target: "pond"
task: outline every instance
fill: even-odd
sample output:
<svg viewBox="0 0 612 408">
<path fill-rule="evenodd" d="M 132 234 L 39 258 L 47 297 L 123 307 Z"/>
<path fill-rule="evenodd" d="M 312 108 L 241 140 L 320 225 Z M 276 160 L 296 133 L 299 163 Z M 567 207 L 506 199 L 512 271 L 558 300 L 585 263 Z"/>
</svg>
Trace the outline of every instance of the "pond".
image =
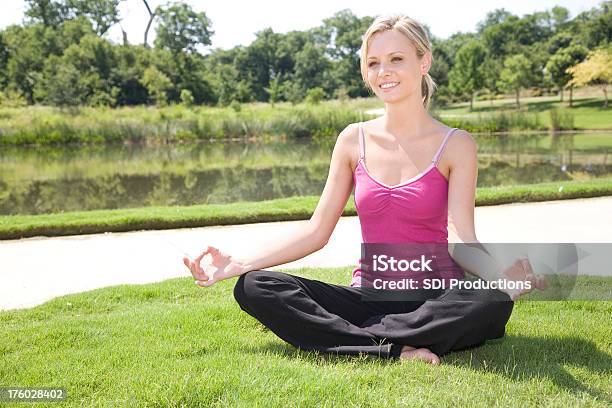
<svg viewBox="0 0 612 408">
<path fill-rule="evenodd" d="M 320 195 L 326 180 L 334 139 L 325 142 L 287 141 L 215 142 L 154 146 L 117 145 L 46 148 L 35 147 L 3 148 L 0 152 L 0 214 L 36 214 L 83 210 L 127 208 L 132 207 L 229 203 L 241 201 L 255 201 L 294 196 Z M 612 132 L 581 132 L 553 136 L 548 134 L 508 134 L 475 136 L 479 152 L 478 187 L 537 183 L 552 181 L 585 180 L 610 176 L 612 172 Z"/>
</svg>

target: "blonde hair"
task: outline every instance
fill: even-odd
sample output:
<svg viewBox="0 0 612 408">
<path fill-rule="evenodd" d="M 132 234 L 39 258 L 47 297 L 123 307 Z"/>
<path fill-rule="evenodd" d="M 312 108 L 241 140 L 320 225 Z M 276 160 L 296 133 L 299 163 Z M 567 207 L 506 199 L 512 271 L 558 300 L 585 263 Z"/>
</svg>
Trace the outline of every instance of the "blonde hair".
<svg viewBox="0 0 612 408">
<path fill-rule="evenodd" d="M 367 78 L 368 69 L 367 62 L 367 56 L 370 41 L 373 35 L 384 31 L 395 30 L 403 34 L 409 39 L 416 49 L 417 57 L 422 58 L 426 52 L 431 52 L 431 44 L 426 31 L 422 25 L 408 16 L 402 15 L 391 15 L 387 16 L 380 16 L 375 19 L 362 38 L 362 44 L 360 52 L 360 66 L 362 78 L 367 88 L 372 90 Z M 425 110 L 429 108 L 434 91 L 437 86 L 431 76 L 428 73 L 422 76 L 421 83 L 421 92 L 423 103 Z"/>
</svg>

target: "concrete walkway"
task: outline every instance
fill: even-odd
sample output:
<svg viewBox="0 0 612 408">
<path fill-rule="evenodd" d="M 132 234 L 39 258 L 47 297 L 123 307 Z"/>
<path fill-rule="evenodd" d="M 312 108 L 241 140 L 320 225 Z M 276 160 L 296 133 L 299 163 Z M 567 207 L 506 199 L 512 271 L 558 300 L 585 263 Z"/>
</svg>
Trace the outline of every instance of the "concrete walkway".
<svg viewBox="0 0 612 408">
<path fill-rule="evenodd" d="M 268 242 L 275 242 L 302 227 L 307 221 L 293 221 L 187 229 L 98 234 L 78 236 L 0 241 L 0 309 L 32 307 L 58 296 L 119 284 L 158 282 L 170 278 L 190 275 L 181 260 L 183 255 L 178 248 L 182 248 L 195 258 L 209 243 L 226 252 L 238 256 Z M 503 205 L 476 208 L 476 227 L 478 239 L 483 242 L 612 242 L 612 197 Z M 358 217 L 342 217 L 326 247 L 300 260 L 266 269 L 313 267 L 357 266 L 359 260 L 361 237 Z M 351 281 L 347 274 L 346 285 Z"/>
</svg>

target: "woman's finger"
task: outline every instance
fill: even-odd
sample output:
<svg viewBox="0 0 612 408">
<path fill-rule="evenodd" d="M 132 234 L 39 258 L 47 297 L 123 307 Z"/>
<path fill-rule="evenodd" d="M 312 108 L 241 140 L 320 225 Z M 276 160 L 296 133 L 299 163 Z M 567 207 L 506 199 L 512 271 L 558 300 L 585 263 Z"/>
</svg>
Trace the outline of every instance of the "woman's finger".
<svg viewBox="0 0 612 408">
<path fill-rule="evenodd" d="M 213 246 L 207 246 L 207 247 L 206 251 L 212 254 L 214 254 L 219 253 L 219 249 Z"/>
<path fill-rule="evenodd" d="M 190 260 L 186 257 L 184 257 L 183 260 L 183 262 L 187 268 L 194 277 L 195 279 L 194 271 L 192 269 Z"/>
<path fill-rule="evenodd" d="M 527 258 L 523 258 L 525 259 L 522 259 L 523 266 L 527 274 L 533 275 L 533 270 L 531 264 Z"/>
<path fill-rule="evenodd" d="M 207 248 L 196 258 L 196 262 L 201 260 L 206 254 L 216 255 L 219 251 L 218 249 L 212 246 L 207 246 Z"/>
<path fill-rule="evenodd" d="M 195 267 L 195 264 L 185 257 L 184 259 L 183 257 L 183 262 L 185 265 L 189 270 L 192 275 L 193 278 L 197 280 L 206 280 L 208 279 L 206 275 L 197 271 Z"/>
<path fill-rule="evenodd" d="M 204 273 L 200 265 L 202 260 L 206 253 L 206 251 L 205 251 L 195 259 L 194 264 L 195 271 L 199 273 Z"/>
<path fill-rule="evenodd" d="M 202 269 L 200 265 L 201 261 L 205 255 L 209 254 L 213 257 L 219 253 L 219 250 L 216 248 L 211 246 L 207 246 L 207 247 L 195 260 L 196 267 L 198 272 L 205 274 L 204 270 Z"/>
<path fill-rule="evenodd" d="M 192 262 L 192 267 L 194 271 L 194 277 L 198 280 L 208 280 L 208 276 L 207 275 L 204 271 L 199 264 L 200 263 Z"/>
<path fill-rule="evenodd" d="M 195 284 L 201 287 L 207 287 L 212 286 L 212 285 L 217 282 L 213 279 L 212 279 L 204 281 L 205 280 L 197 280 L 196 279 Z"/>
</svg>

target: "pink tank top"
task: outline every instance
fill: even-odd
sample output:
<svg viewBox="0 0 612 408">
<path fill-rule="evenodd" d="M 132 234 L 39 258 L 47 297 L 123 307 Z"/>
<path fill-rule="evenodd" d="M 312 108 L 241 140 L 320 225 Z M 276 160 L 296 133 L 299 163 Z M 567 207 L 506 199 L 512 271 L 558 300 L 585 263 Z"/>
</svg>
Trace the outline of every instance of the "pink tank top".
<svg viewBox="0 0 612 408">
<path fill-rule="evenodd" d="M 367 170 L 365 162 L 365 143 L 362 123 L 359 123 L 359 145 L 360 157 L 353 174 L 355 190 L 354 195 L 355 204 L 361 225 L 362 239 L 364 243 L 448 243 L 447 223 L 448 211 L 448 182 L 437 166 L 440 158 L 449 138 L 456 128 L 451 129 L 446 135 L 427 168 L 417 175 L 398 185 L 388 186 L 373 178 Z M 358 267 L 353 270 L 351 286 L 361 286 L 361 269 Z M 463 270 L 455 263 L 451 273 L 457 278 L 463 277 Z M 454 263 L 449 254 L 448 261 Z"/>
</svg>

